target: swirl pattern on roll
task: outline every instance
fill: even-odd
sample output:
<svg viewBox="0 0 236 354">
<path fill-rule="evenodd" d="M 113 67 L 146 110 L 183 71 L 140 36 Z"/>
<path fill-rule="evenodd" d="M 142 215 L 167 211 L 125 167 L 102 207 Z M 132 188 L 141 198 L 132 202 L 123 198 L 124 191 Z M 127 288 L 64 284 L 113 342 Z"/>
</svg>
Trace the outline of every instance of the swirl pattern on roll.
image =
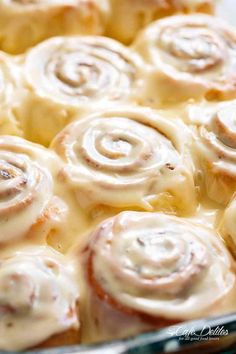
<svg viewBox="0 0 236 354">
<path fill-rule="evenodd" d="M 54 136 L 68 124 L 75 119 L 103 108 L 105 104 L 116 103 L 120 101 L 132 102 L 137 100 L 138 94 L 143 76 L 143 70 L 140 57 L 130 49 L 111 39 L 97 36 L 76 36 L 74 37 L 58 37 L 45 41 L 29 51 L 26 55 L 24 63 L 24 80 L 27 93 L 22 106 L 18 111 L 18 115 L 28 139 L 48 146 Z M 48 126 L 45 132 L 45 125 Z"/>
<path fill-rule="evenodd" d="M 193 210 L 195 206 L 195 193 L 191 169 L 184 165 L 185 155 L 177 127 L 174 123 L 166 120 L 150 109 L 134 108 L 124 108 L 119 110 L 105 111 L 72 123 L 57 136 L 52 143 L 52 147 L 67 164 L 61 173 L 76 191 L 78 200 L 83 207 L 93 207 L 101 204 L 116 207 L 136 207 L 147 210 L 153 210 L 154 206 L 166 202 L 172 208 Z M 188 191 L 187 203 L 181 199 L 184 192 Z M 184 128 L 181 124 L 182 130 L 182 139 L 184 139 Z"/>
<path fill-rule="evenodd" d="M 20 138 L 7 136 L 0 136 L 0 213 L 1 229 L 0 244 L 3 245 L 18 241 L 22 241 L 26 238 L 33 240 L 35 236 L 42 242 L 52 228 L 57 228 L 64 219 L 67 211 L 67 206 L 58 197 L 54 196 L 53 189 L 53 182 L 52 177 L 47 168 L 42 166 L 34 160 L 33 153 L 33 145 L 26 141 Z M 42 154 L 46 152 L 42 150 Z"/>
<path fill-rule="evenodd" d="M 209 110 L 200 110 L 195 114 L 200 114 L 200 117 L 203 123 L 196 128 L 197 133 L 194 142 L 194 152 L 196 159 L 200 166 L 199 167 L 203 172 L 202 179 L 209 197 L 217 202 L 224 204 L 227 204 L 231 198 L 236 188 L 236 102 L 232 101 L 214 107 Z"/>
<path fill-rule="evenodd" d="M 30 51 L 26 58 L 25 70 L 27 81 L 31 87 L 40 93 L 62 101 L 76 104 L 79 101 L 91 99 L 102 98 L 117 99 L 123 96 L 129 95 L 134 84 L 137 74 L 138 60 L 132 51 L 113 40 L 108 38 L 102 37 L 86 36 L 88 37 L 69 37 L 65 38 L 61 37 L 51 39 L 39 45 Z"/>
<path fill-rule="evenodd" d="M 155 79 L 159 85 L 164 87 L 163 95 L 168 94 L 171 87 L 178 92 L 174 92 L 173 101 L 190 98 L 199 98 L 204 97 L 209 100 L 222 99 L 228 99 L 236 97 L 236 79 L 235 72 L 236 64 L 235 59 L 236 37 L 234 29 L 222 21 L 214 17 L 206 15 L 193 15 L 189 16 L 174 16 L 158 21 L 151 25 L 140 34 L 135 42 L 134 47 L 153 67 L 156 72 Z"/>
<path fill-rule="evenodd" d="M 84 252 L 87 280 L 92 303 L 96 298 L 106 306 L 97 308 L 103 308 L 105 312 L 98 311 L 91 316 L 98 317 L 98 322 L 101 327 L 103 326 L 102 320 L 111 315 L 112 308 L 117 313 L 121 313 L 133 318 L 134 323 L 140 317 L 144 324 L 149 323 L 152 328 L 156 328 L 182 321 L 221 313 L 222 309 L 235 290 L 235 275 L 233 271 L 233 262 L 223 243 L 215 232 L 202 226 L 180 218 L 159 213 L 124 212 L 101 223 L 92 234 L 89 243 Z M 124 322 L 119 329 L 123 336 L 126 329 L 129 336 L 129 325 L 124 329 Z"/>
<path fill-rule="evenodd" d="M 33 347 L 45 341 L 52 336 L 72 329 L 79 331 L 78 307 L 79 291 L 75 279 L 75 272 L 72 263 L 68 261 L 66 257 L 58 253 L 49 247 L 37 247 L 20 249 L 1 258 L 0 263 L 0 313 L 1 311 L 0 326 L 1 333 L 0 342 L 0 349 L 10 351 L 21 350 Z"/>
<path fill-rule="evenodd" d="M 61 0 L 1 0 L 0 5 L 0 24 L 1 38 L 0 49 L 12 54 L 19 54 L 24 52 L 29 48 L 44 40 L 53 36 L 60 35 L 91 34 L 101 35 L 104 31 L 107 19 L 109 15 L 109 5 L 108 0 L 69 0 L 65 1 Z"/>
</svg>

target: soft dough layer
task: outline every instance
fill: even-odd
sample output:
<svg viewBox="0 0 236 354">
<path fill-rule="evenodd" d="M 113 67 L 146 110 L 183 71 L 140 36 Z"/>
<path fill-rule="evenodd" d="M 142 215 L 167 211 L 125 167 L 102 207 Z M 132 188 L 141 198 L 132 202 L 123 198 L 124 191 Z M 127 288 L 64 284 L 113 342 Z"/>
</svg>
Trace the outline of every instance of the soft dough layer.
<svg viewBox="0 0 236 354">
<path fill-rule="evenodd" d="M 73 265 L 68 259 L 49 247 L 38 247 L 23 248 L 0 257 L 0 330 L 1 334 L 0 339 L 0 350 L 14 351 L 27 349 L 47 342 L 50 343 L 50 337 L 54 336 L 54 345 L 56 346 L 57 342 L 61 345 L 74 344 L 79 342 L 79 331 L 80 325 L 78 314 L 79 289 L 77 284 Z M 63 344 L 61 337 L 67 339 Z M 72 343 L 69 338 L 75 338 Z"/>
<path fill-rule="evenodd" d="M 36 142 L 48 145 L 53 137 L 68 123 L 84 114 L 95 110 L 108 103 L 114 104 L 119 101 L 136 101 L 139 87 L 143 79 L 143 68 L 141 59 L 130 49 L 111 39 L 97 36 L 78 36 L 74 37 L 58 37 L 45 41 L 28 52 L 23 60 L 24 80 L 26 91 L 26 98 L 17 113 L 22 124 L 27 138 Z"/>
<path fill-rule="evenodd" d="M 236 62 L 235 58 L 236 52 L 236 37 L 235 30 L 226 23 L 215 17 L 204 15 L 191 15 L 189 16 L 174 16 L 155 22 L 148 27 L 139 35 L 134 43 L 134 47 L 152 67 L 149 81 L 147 84 L 147 95 L 153 98 L 153 106 L 157 105 L 174 103 L 192 98 L 197 99 L 205 98 L 208 100 L 220 100 L 236 98 Z"/>
<path fill-rule="evenodd" d="M 232 311 L 233 298 L 235 297 L 235 275 L 233 269 L 233 262 L 222 241 L 214 231 L 196 223 L 160 213 L 124 212 L 103 222 L 90 236 L 90 240 L 83 254 L 82 266 L 87 282 L 86 308 L 88 312 L 88 327 L 94 341 L 128 336 L 149 330 L 166 326 L 182 321 L 215 315 Z"/>
<path fill-rule="evenodd" d="M 87 117 L 82 120 L 74 122 L 63 130 L 54 140 L 51 146 L 62 158 L 66 164 L 59 177 L 69 183 L 76 193 L 78 201 L 82 207 L 88 210 L 95 206 L 104 205 L 123 209 L 129 207 L 147 210 L 161 209 L 175 212 L 192 213 L 196 207 L 196 200 L 195 189 L 192 174 L 191 162 L 187 157 L 184 140 L 189 138 L 185 126 L 179 122 L 174 123 L 165 119 L 150 109 L 124 107 L 116 110 L 104 111 Z"/>
<path fill-rule="evenodd" d="M 102 34 L 104 30 L 107 18 L 109 14 L 109 8 L 107 0 L 71 0 L 67 1 L 59 0 L 0 0 L 0 49 L 13 54 L 23 53 L 28 48 L 49 37 L 57 35 L 82 34 Z"/>
</svg>

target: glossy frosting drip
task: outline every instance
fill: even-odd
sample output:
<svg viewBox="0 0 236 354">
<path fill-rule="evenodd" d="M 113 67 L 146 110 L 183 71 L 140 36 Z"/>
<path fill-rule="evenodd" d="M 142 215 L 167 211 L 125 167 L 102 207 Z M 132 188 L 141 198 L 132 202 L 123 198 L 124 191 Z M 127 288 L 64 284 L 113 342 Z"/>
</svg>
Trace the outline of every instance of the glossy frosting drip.
<svg viewBox="0 0 236 354">
<path fill-rule="evenodd" d="M 130 93 L 135 81 L 137 68 L 139 61 L 134 53 L 130 50 L 117 42 L 107 38 L 87 36 L 89 37 L 60 37 L 49 40 L 32 50 L 27 56 L 25 67 L 27 80 L 31 86 L 44 95 L 70 103 L 78 104 L 78 100 L 82 102 L 89 99 L 111 99 L 126 98 Z"/>
<path fill-rule="evenodd" d="M 236 97 L 235 83 L 236 81 L 235 71 L 236 65 L 235 55 L 236 49 L 236 37 L 233 28 L 218 19 L 205 15 L 191 15 L 187 16 L 175 16 L 164 19 L 152 24 L 143 31 L 137 39 L 134 46 L 142 55 L 157 71 L 157 79 L 162 80 L 162 85 L 172 84 L 175 89 L 178 84 L 182 93 L 185 98 L 190 97 L 205 97 L 210 100 L 215 99 L 227 99 Z M 163 82 L 163 74 L 164 76 L 167 81 Z M 173 93 L 178 96 L 179 92 Z"/>
<path fill-rule="evenodd" d="M 62 219 L 66 212 L 67 208 L 61 200 L 53 195 L 53 182 L 52 177 L 46 168 L 43 167 L 33 159 L 33 144 L 28 143 L 22 139 L 16 137 L 2 136 L 0 139 L 0 223 L 1 229 L 0 244 L 6 244 L 10 242 L 22 240 L 25 236 L 33 237 L 36 226 L 41 224 L 45 226 L 40 234 L 40 239 L 54 226 L 55 228 L 57 224 Z M 42 148 L 41 154 L 45 153 Z"/>
<path fill-rule="evenodd" d="M 231 292 L 235 284 L 235 276 L 232 270 L 231 259 L 219 237 L 212 230 L 185 220 L 159 213 L 145 213 L 125 212 L 102 223 L 92 235 L 92 240 L 89 247 L 91 260 L 91 278 L 94 285 L 96 281 L 95 291 L 100 288 L 98 296 L 105 292 L 105 299 L 110 303 L 114 298 L 117 303 L 141 313 L 164 318 L 184 320 L 204 316 L 214 311 L 216 306 L 220 309 L 220 304 Z"/>
<path fill-rule="evenodd" d="M 63 332 L 70 328 L 79 329 L 79 322 L 77 312 L 79 293 L 75 280 L 75 276 L 73 266 L 65 257 L 48 247 L 38 247 L 32 248 L 32 247 L 21 249 L 0 259 L 0 349 L 5 350 L 21 350 L 38 345 L 53 335 Z"/>
<path fill-rule="evenodd" d="M 143 209 L 152 210 L 156 200 L 160 194 L 165 193 L 178 197 L 185 191 L 189 191 L 189 201 L 188 208 L 194 205 L 194 188 L 190 168 L 184 167 L 184 152 L 179 139 L 175 124 L 166 120 L 150 110 L 133 108 L 106 112 L 88 117 L 85 119 L 71 124 L 56 137 L 52 144 L 52 148 L 62 157 L 67 164 L 62 174 L 66 175 L 67 179 L 78 191 L 78 199 L 84 207 L 101 204 L 117 207 L 135 206 Z M 182 137 L 184 139 L 184 129 Z"/>
</svg>

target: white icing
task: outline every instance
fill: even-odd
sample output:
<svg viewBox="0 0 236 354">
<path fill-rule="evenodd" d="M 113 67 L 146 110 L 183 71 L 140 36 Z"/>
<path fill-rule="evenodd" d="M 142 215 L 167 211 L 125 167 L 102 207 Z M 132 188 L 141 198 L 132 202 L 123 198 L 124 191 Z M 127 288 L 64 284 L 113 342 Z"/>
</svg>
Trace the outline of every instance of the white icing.
<svg viewBox="0 0 236 354">
<path fill-rule="evenodd" d="M 5 244 L 14 241 L 20 241 L 27 236 L 34 226 L 41 218 L 44 225 L 41 237 L 62 220 L 67 211 L 66 205 L 58 198 L 53 195 L 53 182 L 52 177 L 46 167 L 40 166 L 39 162 L 34 161 L 34 145 L 27 142 L 21 138 L 6 136 L 0 136 L 0 226 L 1 230 L 0 243 Z M 47 155 L 47 151 L 42 148 L 39 153 Z M 50 208 L 53 208 L 53 212 L 50 212 Z"/>
<path fill-rule="evenodd" d="M 63 332 L 71 328 L 79 329 L 79 322 L 77 312 L 77 305 L 79 298 L 78 288 L 75 279 L 75 273 L 72 263 L 51 248 L 50 247 L 39 247 L 21 249 L 0 260 L 0 350 L 21 350 L 29 348 L 41 343 L 53 335 Z"/>
<path fill-rule="evenodd" d="M 179 200 L 180 205 L 182 202 L 182 193 L 188 191 L 188 208 L 195 208 L 195 192 L 190 168 L 184 152 L 185 128 L 181 124 L 181 139 L 175 123 L 166 120 L 149 109 L 125 108 L 118 110 L 102 112 L 71 124 L 56 137 L 52 144 L 52 148 L 61 156 L 67 164 L 63 172 L 67 177 L 68 181 L 78 193 L 78 199 L 84 208 L 102 204 L 117 207 L 140 207 L 151 211 L 156 200 L 164 192 Z"/>
<path fill-rule="evenodd" d="M 53 100 L 78 105 L 79 101 L 83 102 L 84 100 L 93 99 L 116 99 L 121 98 L 126 99 L 126 96 L 130 94 L 137 78 L 140 63 L 137 56 L 130 50 L 117 42 L 109 38 L 92 36 L 82 37 L 60 37 L 51 39 L 39 45 L 30 51 L 26 57 L 25 70 L 25 74 L 27 82 L 33 90 L 41 96 L 45 96 Z"/>
<path fill-rule="evenodd" d="M 92 255 L 92 271 L 96 280 L 107 294 L 124 306 L 152 316 L 184 320 L 200 317 L 217 311 L 222 312 L 222 305 L 235 287 L 235 276 L 232 269 L 233 265 L 231 259 L 218 235 L 211 229 L 206 228 L 202 225 L 185 220 L 159 213 L 146 213 L 124 212 L 117 216 L 102 223 L 94 232 L 91 239 L 90 248 Z"/>
<path fill-rule="evenodd" d="M 231 198 L 235 190 L 236 182 L 236 104 L 234 100 L 229 102 L 223 103 L 205 108 L 201 107 L 190 109 L 190 120 L 196 127 L 194 133 L 195 137 L 194 142 L 194 148 L 193 153 L 195 157 L 197 164 L 199 164 L 199 169 L 203 170 L 203 181 L 206 187 L 206 190 L 210 198 L 217 202 L 224 204 L 227 204 Z"/>
<path fill-rule="evenodd" d="M 26 92 L 23 103 L 17 111 L 20 120 L 29 139 L 48 146 L 55 135 L 73 120 L 105 108 L 106 103 L 110 108 L 121 101 L 136 102 L 145 74 L 145 66 L 139 56 L 130 49 L 109 38 L 98 36 L 68 36 L 66 37 L 56 37 L 43 42 L 30 50 L 23 59 L 23 73 Z M 48 125 L 45 132 L 45 125 Z"/>
<path fill-rule="evenodd" d="M 156 22 L 147 27 L 137 38 L 133 46 L 154 69 L 150 76 L 150 81 L 159 91 L 163 101 L 173 101 L 185 100 L 189 98 L 197 98 L 205 97 L 210 100 L 213 99 L 228 99 L 236 97 L 235 84 L 235 74 L 236 62 L 235 58 L 236 38 L 234 30 L 224 22 L 214 17 L 205 15 L 191 15 L 187 16 L 173 16 Z M 168 97 L 170 94 L 170 89 L 172 97 Z"/>
</svg>

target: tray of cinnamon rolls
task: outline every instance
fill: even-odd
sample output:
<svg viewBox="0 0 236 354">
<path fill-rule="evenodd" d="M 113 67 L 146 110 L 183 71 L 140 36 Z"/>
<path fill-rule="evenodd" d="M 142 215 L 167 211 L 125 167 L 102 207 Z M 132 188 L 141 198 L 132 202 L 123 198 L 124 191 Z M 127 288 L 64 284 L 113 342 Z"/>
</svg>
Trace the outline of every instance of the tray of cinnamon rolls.
<svg viewBox="0 0 236 354">
<path fill-rule="evenodd" d="M 236 10 L 230 0 L 0 0 L 0 353 L 21 352 L 61 354 L 78 353 L 147 354 L 170 353 L 236 353 L 236 19 Z"/>
</svg>

